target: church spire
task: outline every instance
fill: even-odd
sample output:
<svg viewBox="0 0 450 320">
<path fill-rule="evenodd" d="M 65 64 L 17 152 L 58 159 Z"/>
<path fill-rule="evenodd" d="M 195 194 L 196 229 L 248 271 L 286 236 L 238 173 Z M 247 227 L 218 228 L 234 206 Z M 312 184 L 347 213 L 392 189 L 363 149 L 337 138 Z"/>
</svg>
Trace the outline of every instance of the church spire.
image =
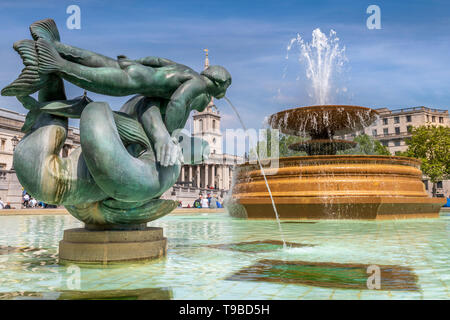
<svg viewBox="0 0 450 320">
<path fill-rule="evenodd" d="M 205 60 L 204 70 L 205 68 L 206 70 L 209 66 L 209 56 L 208 49 L 204 49 L 205 55 L 206 55 Z"/>
<path fill-rule="evenodd" d="M 209 51 L 206 47 L 203 51 L 205 52 L 205 60 L 204 69 L 206 69 L 210 66 L 209 61 Z M 212 97 L 211 96 L 211 100 L 207 107 L 206 111 L 212 111 L 211 108 L 213 106 L 215 106 L 214 102 L 214 98 Z"/>
</svg>

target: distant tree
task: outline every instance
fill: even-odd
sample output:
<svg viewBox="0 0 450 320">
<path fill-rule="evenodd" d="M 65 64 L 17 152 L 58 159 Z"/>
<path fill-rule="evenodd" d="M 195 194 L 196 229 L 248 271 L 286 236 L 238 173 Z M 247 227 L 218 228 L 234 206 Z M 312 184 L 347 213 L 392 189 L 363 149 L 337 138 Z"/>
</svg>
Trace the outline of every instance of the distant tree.
<svg viewBox="0 0 450 320">
<path fill-rule="evenodd" d="M 299 142 L 305 139 L 297 136 L 293 136 L 280 133 L 278 138 L 279 148 L 279 157 L 302 156 L 306 155 L 306 152 L 295 151 L 288 148 L 291 144 Z M 269 158 L 277 155 L 271 155 L 271 146 L 274 139 L 269 128 L 266 134 L 267 139 L 263 141 L 258 141 L 256 148 L 252 148 L 249 153 L 253 155 L 257 149 L 259 156 L 263 155 Z M 265 151 L 261 150 L 261 148 L 265 148 Z"/>
<path fill-rule="evenodd" d="M 358 144 L 353 148 L 345 150 L 338 152 L 339 154 L 374 155 L 391 155 L 387 147 L 383 145 L 377 140 L 370 136 L 366 134 L 362 134 L 355 137 L 353 141 Z"/>
<path fill-rule="evenodd" d="M 421 171 L 427 176 L 433 184 L 433 196 L 436 196 L 436 183 L 449 177 L 450 175 L 450 127 L 426 125 L 417 127 L 411 129 L 412 136 L 406 142 L 408 149 L 400 155 L 417 158 L 421 160 Z"/>
</svg>

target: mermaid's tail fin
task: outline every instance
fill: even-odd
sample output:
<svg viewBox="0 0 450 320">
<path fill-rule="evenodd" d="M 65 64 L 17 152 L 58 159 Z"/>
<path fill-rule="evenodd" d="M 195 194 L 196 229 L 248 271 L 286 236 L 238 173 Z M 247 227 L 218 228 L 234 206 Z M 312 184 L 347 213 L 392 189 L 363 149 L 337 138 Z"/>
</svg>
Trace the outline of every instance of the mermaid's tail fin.
<svg viewBox="0 0 450 320">
<path fill-rule="evenodd" d="M 38 55 L 35 48 L 35 42 L 31 40 L 22 40 L 14 43 L 13 48 L 18 52 L 22 59 L 25 66 L 18 78 L 13 82 L 1 90 L 1 94 L 4 96 L 22 96 L 29 95 L 43 88 L 48 80 L 48 76 L 38 73 Z"/>
<path fill-rule="evenodd" d="M 60 37 L 59 32 L 55 23 L 53 19 L 48 18 L 33 23 L 30 27 L 30 31 L 32 36 L 34 40 L 43 39 L 50 41 L 60 41 Z"/>
<path fill-rule="evenodd" d="M 64 61 L 59 54 L 54 46 L 48 41 L 44 39 L 38 39 L 36 42 L 36 49 L 38 56 L 38 70 L 40 73 L 47 74 L 59 71 L 62 67 Z"/>
</svg>

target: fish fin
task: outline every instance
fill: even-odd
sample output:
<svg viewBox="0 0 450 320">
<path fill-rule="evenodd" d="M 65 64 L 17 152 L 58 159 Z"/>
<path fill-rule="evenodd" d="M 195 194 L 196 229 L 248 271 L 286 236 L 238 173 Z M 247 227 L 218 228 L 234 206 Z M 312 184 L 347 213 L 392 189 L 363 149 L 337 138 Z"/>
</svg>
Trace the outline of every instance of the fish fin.
<svg viewBox="0 0 450 320">
<path fill-rule="evenodd" d="M 42 112 L 39 110 L 33 110 L 29 111 L 25 119 L 25 121 L 21 129 L 22 132 L 27 133 L 30 131 L 37 120 L 39 116 Z"/>
<path fill-rule="evenodd" d="M 33 39 L 37 41 L 39 39 L 45 39 L 49 41 L 60 41 L 60 36 L 56 24 L 53 19 L 48 18 L 33 23 L 30 27 L 30 31 L 33 38 Z"/>
<path fill-rule="evenodd" d="M 19 96 L 16 98 L 20 101 L 24 108 L 25 108 L 31 111 L 40 110 L 41 106 L 41 105 L 37 100 L 30 96 Z"/>
<path fill-rule="evenodd" d="M 124 113 L 115 111 L 117 112 L 113 112 L 114 120 L 120 137 L 125 144 L 130 144 L 137 143 L 139 144 L 148 150 L 151 150 L 151 145 L 149 140 L 141 124 L 130 116 Z"/>
<path fill-rule="evenodd" d="M 38 56 L 38 71 L 41 73 L 47 74 L 59 71 L 63 64 L 63 60 L 57 51 L 51 43 L 44 39 L 38 39 L 36 42 L 36 49 Z"/>
<path fill-rule="evenodd" d="M 4 96 L 20 96 L 29 95 L 39 90 L 44 87 L 48 79 L 46 75 L 39 74 L 38 69 L 38 56 L 35 47 L 35 42 L 31 40 L 22 40 L 14 43 L 13 48 L 21 57 L 25 66 L 18 78 L 6 87 L 2 89 L 1 94 Z"/>
</svg>

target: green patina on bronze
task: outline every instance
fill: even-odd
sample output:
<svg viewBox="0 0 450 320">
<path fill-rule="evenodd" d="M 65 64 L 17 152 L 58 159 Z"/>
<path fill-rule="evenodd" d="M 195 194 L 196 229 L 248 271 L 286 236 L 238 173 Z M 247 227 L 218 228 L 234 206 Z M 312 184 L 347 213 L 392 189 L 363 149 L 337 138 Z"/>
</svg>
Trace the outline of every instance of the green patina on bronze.
<svg viewBox="0 0 450 320">
<path fill-rule="evenodd" d="M 1 91 L 2 95 L 14 96 L 29 110 L 22 130 L 26 134 L 14 151 L 14 167 L 20 182 L 32 196 L 47 203 L 64 205 L 72 215 L 89 225 L 110 226 L 139 225 L 163 216 L 173 210 L 177 205 L 176 201 L 158 199 L 178 178 L 182 163 L 198 163 L 208 158 L 209 146 L 204 140 L 191 137 L 182 130 L 192 110 L 203 111 L 213 97 L 221 99 L 231 83 L 231 76 L 224 67 L 210 66 L 199 74 L 190 68 L 167 59 L 152 56 L 135 60 L 120 56 L 116 59 L 61 43 L 59 33 L 53 19 L 44 19 L 29 26 L 33 40 L 22 40 L 15 43 L 13 47 L 20 55 L 25 66 L 18 78 Z M 112 96 L 122 96 L 135 95 L 123 105 L 120 111 L 112 111 L 106 102 L 94 102 L 85 95 L 74 99 L 67 99 L 64 88 L 63 79 L 89 91 Z M 68 135 L 68 118 L 80 118 L 80 138 L 81 146 L 65 158 L 58 156 Z M 29 96 L 38 91 L 38 100 Z"/>
</svg>

